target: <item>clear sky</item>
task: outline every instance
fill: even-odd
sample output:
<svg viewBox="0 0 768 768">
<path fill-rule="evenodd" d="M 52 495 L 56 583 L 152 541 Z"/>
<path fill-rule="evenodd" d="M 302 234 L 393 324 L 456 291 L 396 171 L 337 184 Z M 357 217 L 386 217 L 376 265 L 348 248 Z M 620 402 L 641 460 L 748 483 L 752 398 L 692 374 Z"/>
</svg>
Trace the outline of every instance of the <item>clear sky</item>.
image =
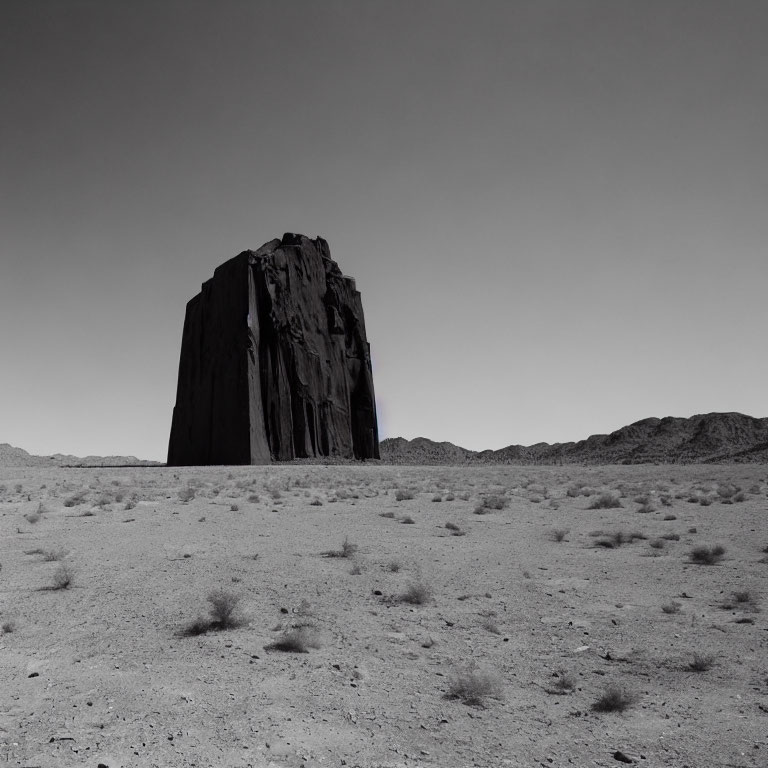
<svg viewBox="0 0 768 768">
<path fill-rule="evenodd" d="M 123 454 L 165 460 L 186 304 L 220 262 L 289 231 L 327 238 L 334 258 L 361 289 L 372 351 L 381 436 L 428 437 L 476 449 L 579 439 L 647 417 L 731 410 L 768 417 L 768 4 L 763 0 L 307 0 L 3 0 L 0 4 L 0 439 L 36 453 Z"/>
</svg>

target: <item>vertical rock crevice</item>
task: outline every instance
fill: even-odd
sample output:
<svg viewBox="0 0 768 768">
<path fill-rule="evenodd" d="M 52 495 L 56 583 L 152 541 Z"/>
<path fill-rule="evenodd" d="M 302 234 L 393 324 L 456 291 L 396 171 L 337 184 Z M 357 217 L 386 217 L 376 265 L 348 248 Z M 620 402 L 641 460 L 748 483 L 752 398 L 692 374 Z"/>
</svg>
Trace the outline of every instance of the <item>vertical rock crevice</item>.
<svg viewBox="0 0 768 768">
<path fill-rule="evenodd" d="M 345 276 L 331 258 L 327 241 L 288 233 L 280 240 L 272 240 L 256 251 L 245 251 L 219 267 L 195 298 L 188 302 L 183 332 L 177 392 L 168 451 L 168 465 L 229 464 L 258 464 L 295 458 L 328 457 L 367 459 L 380 457 L 369 343 L 366 337 L 361 298 L 353 279 Z"/>
</svg>

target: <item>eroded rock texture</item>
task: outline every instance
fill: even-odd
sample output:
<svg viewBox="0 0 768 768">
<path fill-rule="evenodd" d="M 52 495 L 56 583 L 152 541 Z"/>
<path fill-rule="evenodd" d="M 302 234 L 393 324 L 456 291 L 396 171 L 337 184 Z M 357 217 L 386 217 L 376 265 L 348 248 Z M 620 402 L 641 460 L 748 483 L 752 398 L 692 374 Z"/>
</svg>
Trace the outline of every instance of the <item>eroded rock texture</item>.
<svg viewBox="0 0 768 768">
<path fill-rule="evenodd" d="M 188 303 L 184 325 L 177 392 L 168 451 L 168 465 L 255 464 L 305 457 L 379 458 L 378 437 L 369 345 L 366 336 L 361 299 L 353 278 L 345 277 L 331 257 L 327 241 L 287 233 L 254 251 L 246 251 L 218 267 L 197 296 Z"/>
</svg>

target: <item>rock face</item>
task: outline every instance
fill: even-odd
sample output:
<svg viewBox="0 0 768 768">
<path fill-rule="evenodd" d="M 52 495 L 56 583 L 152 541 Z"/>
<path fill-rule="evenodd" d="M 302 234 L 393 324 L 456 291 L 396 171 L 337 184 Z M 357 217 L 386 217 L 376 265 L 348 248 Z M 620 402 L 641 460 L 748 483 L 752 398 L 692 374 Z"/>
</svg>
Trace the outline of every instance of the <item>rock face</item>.
<svg viewBox="0 0 768 768">
<path fill-rule="evenodd" d="M 379 458 L 378 434 L 369 345 L 366 336 L 361 298 L 352 278 L 344 276 L 332 258 L 326 241 L 288 233 L 254 251 L 245 251 L 217 268 L 198 295 L 188 303 L 184 323 L 177 392 L 168 451 L 168 465 L 257 464 L 308 457 Z"/>
</svg>

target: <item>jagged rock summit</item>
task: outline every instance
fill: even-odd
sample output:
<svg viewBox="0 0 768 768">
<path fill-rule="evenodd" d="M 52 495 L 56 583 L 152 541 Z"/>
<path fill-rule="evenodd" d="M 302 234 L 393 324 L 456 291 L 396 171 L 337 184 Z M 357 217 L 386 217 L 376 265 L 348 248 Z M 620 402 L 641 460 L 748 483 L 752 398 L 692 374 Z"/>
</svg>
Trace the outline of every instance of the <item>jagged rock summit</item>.
<svg viewBox="0 0 768 768">
<path fill-rule="evenodd" d="M 343 275 L 324 240 L 289 233 L 264 245 L 256 251 L 245 251 L 221 265 L 186 307 L 177 390 L 168 453 L 168 465 L 255 464 L 310 457 L 380 458 L 369 344 L 366 337 L 361 297 L 352 278 Z"/>
</svg>

